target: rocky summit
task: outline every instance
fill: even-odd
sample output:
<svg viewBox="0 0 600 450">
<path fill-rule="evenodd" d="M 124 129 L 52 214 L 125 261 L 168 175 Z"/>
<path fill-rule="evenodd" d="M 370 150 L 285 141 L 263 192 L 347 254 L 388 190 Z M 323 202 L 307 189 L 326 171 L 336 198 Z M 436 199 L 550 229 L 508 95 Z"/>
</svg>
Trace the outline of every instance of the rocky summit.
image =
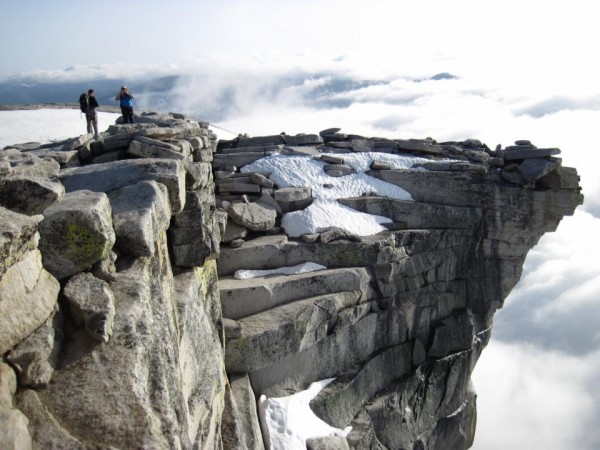
<svg viewBox="0 0 600 450">
<path fill-rule="evenodd" d="M 96 141 L 89 134 L 58 142 L 16 144 L 0 151 L 0 222 L 1 226 L 0 293 L 0 448 L 23 449 L 279 449 L 279 442 L 296 430 L 264 404 L 305 390 L 315 381 L 330 380 L 309 399 L 312 412 L 337 432 L 300 437 L 300 449 L 467 449 L 474 443 L 477 398 L 469 377 L 490 336 L 494 314 L 519 279 L 526 253 L 583 201 L 576 169 L 563 167 L 556 148 L 540 149 L 527 140 L 493 150 L 477 139 L 442 143 L 431 139 L 388 139 L 351 135 L 333 127 L 316 134 L 249 136 L 219 141 L 208 125 L 177 114 L 143 113 L 134 124 L 115 124 Z"/>
</svg>

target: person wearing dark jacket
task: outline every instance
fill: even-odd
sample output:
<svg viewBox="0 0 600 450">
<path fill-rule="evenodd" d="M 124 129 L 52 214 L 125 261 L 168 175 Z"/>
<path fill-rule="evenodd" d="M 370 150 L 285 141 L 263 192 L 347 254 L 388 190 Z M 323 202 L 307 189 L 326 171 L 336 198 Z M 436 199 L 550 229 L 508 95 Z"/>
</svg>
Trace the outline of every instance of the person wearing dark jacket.
<svg viewBox="0 0 600 450">
<path fill-rule="evenodd" d="M 87 96 L 87 107 L 85 112 L 87 125 L 87 132 L 92 134 L 92 127 L 94 134 L 94 138 L 98 140 L 98 123 L 96 109 L 99 105 L 95 97 L 95 93 L 93 89 L 89 89 Z"/>
<path fill-rule="evenodd" d="M 122 86 L 120 91 L 115 98 L 115 100 L 119 101 L 124 123 L 126 124 L 129 123 L 133 124 L 133 101 L 134 97 L 128 90 L 127 86 Z"/>
</svg>

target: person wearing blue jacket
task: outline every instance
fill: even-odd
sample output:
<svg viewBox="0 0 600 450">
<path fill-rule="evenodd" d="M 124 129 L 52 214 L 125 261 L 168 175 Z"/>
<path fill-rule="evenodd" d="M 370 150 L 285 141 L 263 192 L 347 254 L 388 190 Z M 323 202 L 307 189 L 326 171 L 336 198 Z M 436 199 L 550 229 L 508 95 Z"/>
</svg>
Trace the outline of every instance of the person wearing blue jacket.
<svg viewBox="0 0 600 450">
<path fill-rule="evenodd" d="M 133 124 L 133 103 L 134 97 L 128 90 L 127 86 L 122 86 L 121 89 L 115 98 L 115 100 L 119 101 L 122 113 L 123 119 L 125 124 L 129 123 Z"/>
</svg>

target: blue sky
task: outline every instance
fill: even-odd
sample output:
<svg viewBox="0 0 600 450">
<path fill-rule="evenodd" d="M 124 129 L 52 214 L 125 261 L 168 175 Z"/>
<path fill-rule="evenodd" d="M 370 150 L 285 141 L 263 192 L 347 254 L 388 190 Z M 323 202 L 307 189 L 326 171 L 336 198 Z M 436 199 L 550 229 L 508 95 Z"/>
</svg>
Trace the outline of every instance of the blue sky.
<svg viewBox="0 0 600 450">
<path fill-rule="evenodd" d="M 430 136 L 439 140 L 479 138 L 493 148 L 498 143 L 509 145 L 516 139 L 529 139 L 539 146 L 561 147 L 564 164 L 579 169 L 586 198 L 584 205 L 555 232 L 547 235 L 529 255 L 522 280 L 497 316 L 494 338 L 482 357 L 474 377 L 479 396 L 477 449 L 579 448 L 589 450 L 600 447 L 600 437 L 593 430 L 600 419 L 596 382 L 600 377 L 600 249 L 596 243 L 600 227 L 600 161 L 597 131 L 600 120 L 600 63 L 597 46 L 600 41 L 600 21 L 592 2 L 582 0 L 537 2 L 508 0 L 494 3 L 471 0 L 444 1 L 340 0 L 176 1 L 26 1 L 0 1 L 0 81 L 7 78 L 59 82 L 73 80 L 122 79 L 135 89 L 135 79 L 177 74 L 179 78 L 167 97 L 139 96 L 139 107 L 151 109 L 159 99 L 165 109 L 195 113 L 227 130 L 260 134 L 314 132 L 336 125 L 351 133 L 402 138 Z M 446 71 L 459 77 L 455 80 L 416 82 Z"/>
</svg>

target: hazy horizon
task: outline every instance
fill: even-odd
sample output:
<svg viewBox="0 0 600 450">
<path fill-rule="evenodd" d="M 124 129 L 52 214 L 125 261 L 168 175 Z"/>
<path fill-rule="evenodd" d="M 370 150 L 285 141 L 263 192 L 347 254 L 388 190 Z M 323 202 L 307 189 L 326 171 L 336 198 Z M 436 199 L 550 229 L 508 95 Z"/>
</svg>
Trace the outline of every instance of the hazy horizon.
<svg viewBox="0 0 600 450">
<path fill-rule="evenodd" d="M 600 29 L 593 4 L 581 0 L 540 4 L 511 1 L 496 5 L 472 1 L 411 3 L 383 0 L 366 5 L 357 1 L 290 2 L 226 0 L 218 3 L 201 1 L 145 2 L 134 0 L 123 4 L 110 0 L 97 4 L 35 1 L 0 3 L 0 94 L 19 91 L 23 95 L 36 91 L 37 98 L 49 90 L 76 101 L 80 87 L 93 83 L 103 103 L 110 105 L 119 84 L 127 84 L 136 95 L 137 108 L 190 113 L 233 133 L 266 134 L 312 132 L 335 126 L 351 133 L 396 138 L 432 138 L 442 141 L 478 138 L 493 148 L 496 144 L 509 145 L 518 139 L 528 139 L 540 147 L 561 147 L 563 165 L 578 168 L 585 200 L 574 216 L 565 218 L 555 233 L 547 233 L 527 257 L 522 279 L 495 318 L 493 337 L 475 370 L 474 379 L 478 395 L 478 429 L 473 448 L 481 450 L 543 448 L 556 450 L 573 447 L 586 450 L 600 448 L 600 399 L 595 385 L 600 376 L 600 265 L 597 261 L 600 224 L 600 157 L 593 145 L 600 116 L 600 67 L 595 56 Z M 34 136 L 46 123 L 28 123 L 25 135 Z M 452 74 L 455 78 L 430 79 L 440 73 Z"/>
</svg>

